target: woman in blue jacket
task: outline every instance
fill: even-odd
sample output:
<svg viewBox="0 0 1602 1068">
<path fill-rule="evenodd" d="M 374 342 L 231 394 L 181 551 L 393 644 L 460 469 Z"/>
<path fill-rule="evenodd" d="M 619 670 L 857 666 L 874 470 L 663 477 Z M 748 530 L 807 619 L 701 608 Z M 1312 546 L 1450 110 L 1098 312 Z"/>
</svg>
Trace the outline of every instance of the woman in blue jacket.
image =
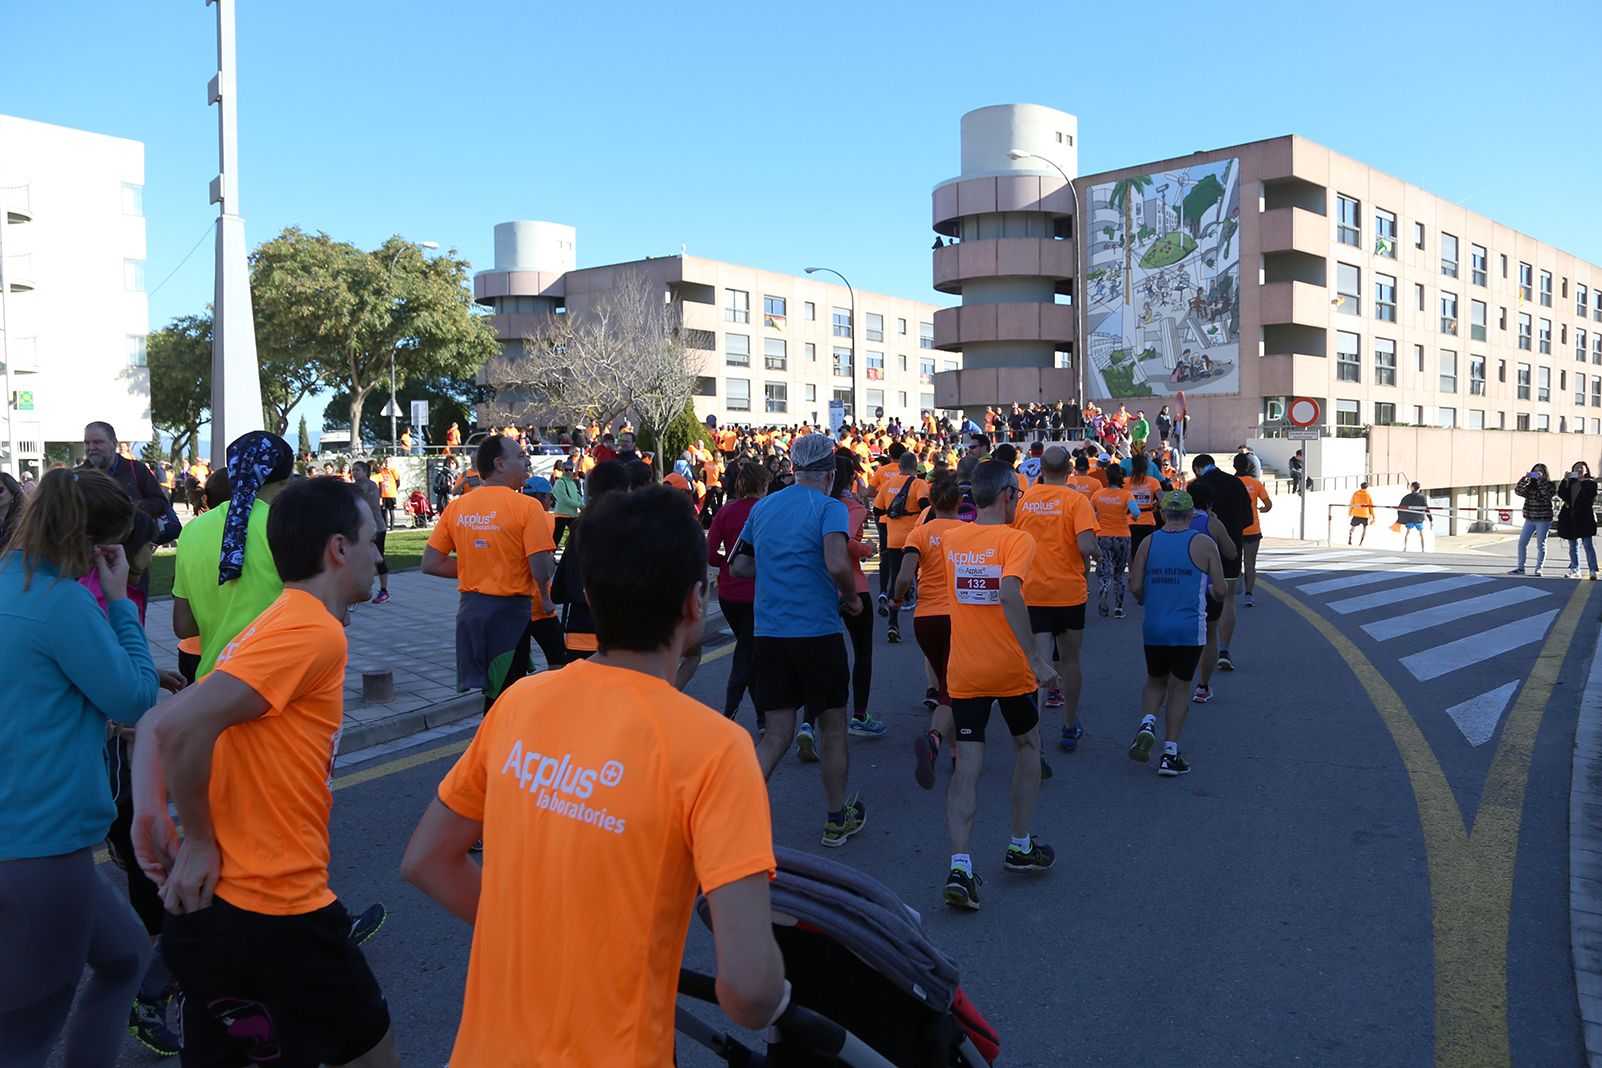
<svg viewBox="0 0 1602 1068">
<path fill-rule="evenodd" d="M 6 650 L 7 670 L 0 674 L 0 948 L 0 1050 L 7 1065 L 42 1066 L 65 1025 L 64 1066 L 116 1064 L 127 1014 L 150 956 L 150 942 L 126 900 L 95 867 L 92 850 L 105 838 L 115 813 L 102 756 L 110 722 L 133 724 L 156 700 L 158 678 L 134 604 L 127 597 L 128 563 L 120 544 L 132 522 L 133 503 L 125 490 L 99 471 L 57 468 L 46 473 L 27 505 L 0 564 L 0 649 Z M 108 605 L 104 613 L 78 579 L 95 570 Z M 68 1017 L 85 964 L 91 973 L 69 1025 Z"/>
</svg>

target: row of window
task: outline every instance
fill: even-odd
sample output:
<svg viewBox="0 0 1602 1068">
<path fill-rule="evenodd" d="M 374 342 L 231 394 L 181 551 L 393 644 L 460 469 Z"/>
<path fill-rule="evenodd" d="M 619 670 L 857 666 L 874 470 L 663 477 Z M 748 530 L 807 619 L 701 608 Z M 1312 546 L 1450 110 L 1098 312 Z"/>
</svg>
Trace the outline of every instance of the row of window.
<svg viewBox="0 0 1602 1068">
<path fill-rule="evenodd" d="M 750 367 L 752 358 L 751 335 L 726 333 L 724 349 L 726 362 L 729 366 Z M 784 371 L 788 369 L 788 341 L 780 338 L 763 338 L 764 369 Z M 886 366 L 886 357 L 883 351 L 865 350 L 865 365 L 869 380 L 883 379 Z M 832 351 L 833 374 L 840 377 L 851 377 L 851 348 L 835 347 Z M 918 361 L 918 371 L 921 383 L 932 384 L 935 371 L 934 358 L 920 357 Z M 807 363 L 817 362 L 817 346 L 809 342 L 803 344 Z M 903 353 L 896 356 L 899 372 L 909 371 L 909 357 Z M 956 361 L 947 361 L 947 370 L 956 370 Z"/>
<path fill-rule="evenodd" d="M 750 323 L 750 292 L 725 287 L 724 315 L 727 322 Z M 763 295 L 764 326 L 782 329 L 787 320 L 787 298 L 773 295 Z M 832 331 L 834 336 L 850 338 L 853 334 L 852 312 L 850 308 L 832 307 Z M 865 331 L 866 340 L 882 342 L 885 336 L 885 321 L 881 314 L 868 312 L 866 316 Z M 919 348 L 932 348 L 934 336 L 932 323 L 919 322 Z M 816 303 L 804 301 L 804 320 L 815 321 L 817 312 Z M 897 318 L 897 335 L 904 336 L 908 334 L 908 319 Z"/>
<path fill-rule="evenodd" d="M 1487 419 L 1487 411 L 1482 409 L 1467 409 L 1464 427 L 1471 430 L 1508 429 L 1505 411 L 1494 412 L 1494 427 Z M 1361 424 L 1360 401 L 1339 399 L 1335 403 L 1335 423 L 1338 428 L 1358 428 Z M 1559 432 L 1602 433 L 1602 418 L 1576 416 L 1572 420 L 1567 416 L 1559 416 Z M 1513 429 L 1523 431 L 1551 431 L 1551 415 L 1543 413 L 1515 413 Z M 1397 405 L 1389 402 L 1373 402 L 1373 425 L 1392 425 L 1398 422 Z M 1444 406 L 1434 409 L 1435 417 L 1433 425 L 1448 428 L 1459 427 L 1457 407 Z M 1415 404 L 1411 409 L 1411 424 L 1426 426 L 1427 408 Z M 1602 392 L 1593 393 L 1593 404 L 1602 404 Z"/>
<path fill-rule="evenodd" d="M 1362 382 L 1361 336 L 1347 331 L 1336 331 L 1336 380 L 1346 382 Z M 1516 397 L 1521 400 L 1532 400 L 1532 374 L 1534 399 L 1543 403 L 1551 400 L 1552 368 L 1519 362 L 1516 367 Z M 1397 386 L 1397 348 L 1395 340 L 1375 337 L 1372 341 L 1373 383 L 1382 386 Z M 1456 393 L 1458 389 L 1459 355 L 1455 350 L 1441 349 L 1438 353 L 1438 390 L 1444 393 Z M 1486 395 L 1487 358 L 1483 355 L 1471 354 L 1468 358 L 1468 392 L 1472 395 Z M 1421 375 L 1427 373 L 1424 345 L 1413 345 L 1414 371 Z M 1590 377 L 1592 403 L 1602 405 L 1602 372 Z M 1587 376 L 1576 371 L 1576 404 L 1585 404 Z M 1591 353 L 1591 363 L 1602 366 L 1602 333 Z M 1506 382 L 1507 360 L 1497 360 L 1498 382 Z M 1567 392 L 1568 371 L 1559 370 L 1559 392 Z M 1586 351 L 1581 348 L 1581 363 Z"/>
<path fill-rule="evenodd" d="M 1521 302 L 1536 300 L 1544 307 L 1554 307 L 1554 276 L 1550 270 L 1536 271 L 1530 263 L 1521 261 L 1517 264 L 1518 290 Z M 1336 193 L 1336 239 L 1338 243 L 1362 249 L 1362 207 L 1359 199 Z M 1376 208 L 1374 214 L 1374 255 L 1395 259 L 1398 234 L 1396 213 Z M 1586 285 L 1576 284 L 1573 289 L 1575 316 L 1602 322 L 1602 287 L 1590 293 Z M 1460 244 L 1456 235 L 1442 231 L 1439 236 L 1441 276 L 1458 279 Z M 1471 243 L 1470 283 L 1477 286 L 1486 287 L 1489 271 L 1489 251 L 1483 246 Z M 1415 222 L 1413 231 L 1414 247 L 1423 251 L 1426 246 L 1426 229 L 1423 223 Z M 1499 254 L 1500 275 L 1505 280 L 1509 275 L 1509 262 L 1506 254 Z M 1570 281 L 1565 276 L 1561 281 L 1561 300 L 1570 298 Z"/>
<path fill-rule="evenodd" d="M 748 379 L 728 378 L 724 380 L 724 409 L 731 411 L 752 411 L 752 381 Z M 779 381 L 763 381 L 763 411 L 773 414 L 786 414 L 789 410 L 791 383 Z M 694 390 L 695 396 L 712 397 L 717 396 L 717 380 L 709 376 L 697 377 Z M 864 390 L 865 405 L 874 411 L 885 406 L 886 391 L 878 389 Z M 849 414 L 853 413 L 852 390 L 848 388 L 833 388 L 830 400 L 840 402 Z M 803 386 L 805 404 L 818 404 L 818 386 L 806 382 Z M 918 411 L 934 410 L 934 393 L 919 393 L 918 397 Z M 900 410 L 908 410 L 909 392 L 897 391 L 895 395 Z"/>
</svg>

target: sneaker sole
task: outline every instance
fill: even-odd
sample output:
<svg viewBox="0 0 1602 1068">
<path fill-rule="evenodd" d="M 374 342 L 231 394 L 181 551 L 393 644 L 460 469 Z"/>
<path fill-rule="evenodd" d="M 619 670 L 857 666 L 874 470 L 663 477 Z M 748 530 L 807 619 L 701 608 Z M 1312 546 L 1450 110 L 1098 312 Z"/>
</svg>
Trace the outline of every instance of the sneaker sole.
<svg viewBox="0 0 1602 1068">
<path fill-rule="evenodd" d="M 1060 751 L 1072 753 L 1076 751 L 1080 740 L 1078 737 L 1059 737 L 1059 747 Z"/>
<path fill-rule="evenodd" d="M 826 832 L 821 839 L 821 844 L 826 847 L 837 847 L 842 845 L 865 827 L 866 821 L 865 817 L 854 827 L 838 835 L 832 837 Z"/>
<path fill-rule="evenodd" d="M 182 1052 L 178 1046 L 164 1047 L 154 1044 L 143 1037 L 134 1027 L 130 1026 L 127 1030 L 128 1034 L 135 1039 L 138 1044 L 152 1053 L 164 1059 L 178 1056 Z"/>
<path fill-rule="evenodd" d="M 1155 742 L 1155 737 L 1153 733 L 1145 732 L 1139 732 L 1136 739 L 1129 748 L 1128 754 L 1131 759 L 1143 763 L 1148 761 L 1150 752 Z"/>
<path fill-rule="evenodd" d="M 796 746 L 797 756 L 802 762 L 816 762 L 818 759 L 815 742 L 810 735 L 798 735 Z"/>
<path fill-rule="evenodd" d="M 877 732 L 860 730 L 856 728 L 848 728 L 849 737 L 873 739 L 879 739 L 885 737 L 887 731 L 882 730 Z"/>
<path fill-rule="evenodd" d="M 914 739 L 915 761 L 914 777 L 918 786 L 925 790 L 932 790 L 936 781 L 936 764 L 938 753 L 936 748 L 927 735 L 920 735 Z"/>
<path fill-rule="evenodd" d="M 1234 666 L 1231 660 L 1219 659 L 1217 666 L 1219 671 L 1231 671 L 1235 670 Z"/>
<path fill-rule="evenodd" d="M 1160 777 L 1177 777 L 1189 773 L 1189 768 L 1188 766 L 1182 770 L 1167 768 L 1159 766 L 1157 773 Z"/>
<path fill-rule="evenodd" d="M 946 904 L 952 907 L 976 912 L 980 907 L 979 901 L 969 896 L 965 889 L 959 886 L 948 886 L 944 888 L 943 897 Z"/>
<path fill-rule="evenodd" d="M 352 940 L 355 945 L 360 946 L 371 940 L 387 923 L 388 916 L 387 909 L 385 909 L 378 923 L 374 926 L 363 933 L 359 939 L 353 937 Z"/>
<path fill-rule="evenodd" d="M 1198 697 L 1193 692 L 1192 703 L 1204 704 L 1209 702 L 1214 698 L 1210 690 L 1206 697 Z"/>
<path fill-rule="evenodd" d="M 1055 860 L 1043 866 L 1032 864 L 1014 865 L 1009 859 L 1004 864 L 1004 871 L 1025 874 L 1036 874 L 1048 871 L 1054 866 Z"/>
</svg>

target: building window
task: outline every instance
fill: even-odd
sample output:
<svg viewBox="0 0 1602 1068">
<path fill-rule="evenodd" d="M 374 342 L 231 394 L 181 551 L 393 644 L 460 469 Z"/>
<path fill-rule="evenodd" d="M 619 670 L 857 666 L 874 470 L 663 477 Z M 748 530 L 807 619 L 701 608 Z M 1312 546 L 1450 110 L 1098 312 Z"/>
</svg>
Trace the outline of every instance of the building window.
<svg viewBox="0 0 1602 1068">
<path fill-rule="evenodd" d="M 1358 334 L 1345 331 L 1336 331 L 1337 377 L 1338 381 L 1357 382 L 1361 381 L 1360 366 L 1360 339 Z"/>
<path fill-rule="evenodd" d="M 1375 273 L 1375 319 L 1383 321 L 1396 322 L 1396 278 L 1390 275 Z"/>
<path fill-rule="evenodd" d="M 1498 379 L 1499 383 L 1505 384 L 1506 380 L 1506 372 L 1507 360 L 1498 360 Z"/>
<path fill-rule="evenodd" d="M 1506 332 L 1507 328 L 1507 311 L 1506 307 L 1499 307 L 1499 332 Z"/>
<path fill-rule="evenodd" d="M 932 384 L 935 371 L 935 361 L 931 358 L 919 358 L 919 379 L 922 384 Z"/>
<path fill-rule="evenodd" d="M 804 387 L 804 392 L 806 403 L 816 403 L 816 392 L 817 388 L 815 384 L 811 383 L 807 383 Z"/>
<path fill-rule="evenodd" d="M 1515 429 L 1521 431 L 1526 431 L 1530 430 L 1530 416 L 1526 413 L 1518 413 L 1515 417 Z"/>
<path fill-rule="evenodd" d="M 1415 299 L 1416 309 L 1422 313 L 1425 309 L 1426 291 L 1424 285 L 1420 284 L 1415 284 Z"/>
<path fill-rule="evenodd" d="M 1456 409 L 1451 407 L 1442 407 L 1438 409 L 1438 426 L 1445 428 L 1455 428 L 1456 424 Z"/>
<path fill-rule="evenodd" d="M 1584 329 L 1576 328 L 1575 335 L 1575 344 L 1576 362 L 1585 363 L 1587 359 L 1587 333 Z"/>
<path fill-rule="evenodd" d="M 1414 352 L 1415 357 L 1414 364 L 1416 373 L 1422 375 L 1424 372 L 1424 345 L 1414 345 Z"/>
<path fill-rule="evenodd" d="M 1351 315 L 1360 315 L 1361 290 L 1360 283 L 1360 271 L 1356 266 L 1340 263 L 1337 266 L 1337 288 L 1338 296 L 1336 307 L 1340 313 Z"/>
<path fill-rule="evenodd" d="M 732 289 L 725 289 L 725 320 L 730 322 L 743 323 L 748 323 L 750 318 L 749 297 L 749 292 Z"/>
<path fill-rule="evenodd" d="M 1485 247 L 1475 244 L 1471 248 L 1471 280 L 1473 284 L 1484 287 L 1487 283 L 1488 255 Z"/>
<path fill-rule="evenodd" d="M 768 381 L 765 384 L 765 412 L 770 413 L 786 413 L 788 404 L 788 383 Z"/>
<path fill-rule="evenodd" d="M 147 345 L 147 338 L 143 335 L 127 335 L 127 360 L 129 368 L 143 368 L 148 366 Z"/>
<path fill-rule="evenodd" d="M 1537 414 L 1535 422 L 1535 430 L 1541 432 L 1546 432 L 1550 430 L 1550 416 L 1546 414 Z"/>
<path fill-rule="evenodd" d="M 787 371 L 787 343 L 784 339 L 764 338 L 764 347 L 765 368 L 769 370 Z"/>
<path fill-rule="evenodd" d="M 934 393 L 919 393 L 919 406 L 921 411 L 934 412 Z"/>
<path fill-rule="evenodd" d="M 145 291 L 145 264 L 144 260 L 124 259 L 124 282 L 126 290 L 141 292 Z"/>
<path fill-rule="evenodd" d="M 1458 332 L 1458 299 L 1456 294 L 1442 291 L 1440 295 L 1440 329 L 1443 334 L 1456 336 Z"/>
<path fill-rule="evenodd" d="M 1529 263 L 1520 262 L 1518 266 L 1518 287 L 1521 298 L 1525 301 L 1533 300 L 1533 269 Z"/>
<path fill-rule="evenodd" d="M 1594 407 L 1602 407 L 1602 375 L 1592 375 L 1590 382 L 1590 404 Z"/>
<path fill-rule="evenodd" d="M 851 311 L 846 308 L 834 307 L 832 313 L 832 336 L 850 338 L 853 330 Z"/>
<path fill-rule="evenodd" d="M 1552 350 L 1552 325 L 1551 320 L 1543 318 L 1540 322 L 1540 326 L 1538 338 L 1539 342 L 1539 353 L 1550 354 Z"/>
<path fill-rule="evenodd" d="M 1376 209 L 1375 218 L 1375 254 L 1394 259 L 1396 256 L 1397 220 L 1394 213 L 1381 209 Z"/>
<path fill-rule="evenodd" d="M 1487 306 L 1483 301 L 1471 300 L 1471 323 L 1470 332 L 1471 340 L 1482 341 L 1487 340 Z"/>
<path fill-rule="evenodd" d="M 907 355 L 903 354 L 898 354 L 897 358 L 898 362 L 898 372 L 907 372 L 909 365 L 909 361 Z"/>
<path fill-rule="evenodd" d="M 1470 395 L 1484 395 L 1486 391 L 1486 358 L 1482 355 L 1471 355 L 1469 365 Z"/>
<path fill-rule="evenodd" d="M 1337 431 L 1344 428 L 1354 430 L 1359 427 L 1359 401 L 1339 399 L 1336 402 L 1336 423 Z"/>
<path fill-rule="evenodd" d="M 726 407 L 732 411 L 750 411 L 750 380 L 736 379 L 726 379 Z"/>
<path fill-rule="evenodd" d="M 851 388 L 835 388 L 832 392 L 832 401 L 840 403 L 843 407 L 844 415 L 849 418 L 855 418 L 854 401 Z"/>
<path fill-rule="evenodd" d="M 906 318 L 897 318 L 897 331 L 899 335 L 906 335 L 908 331 L 908 326 Z"/>
<path fill-rule="evenodd" d="M 923 349 L 930 349 L 934 347 L 934 331 L 932 322 L 919 322 L 919 347 Z"/>
<path fill-rule="evenodd" d="M 1518 348 L 1527 351 L 1532 350 L 1532 316 L 1528 313 L 1519 313 L 1518 320 Z"/>
<path fill-rule="evenodd" d="M 1446 277 L 1457 278 L 1459 267 L 1459 245 L 1457 236 L 1442 232 L 1440 240 L 1441 264 L 1441 274 Z"/>
<path fill-rule="evenodd" d="M 1602 331 L 1592 330 L 1592 361 L 1593 365 L 1602 365 Z"/>
<path fill-rule="evenodd" d="M 814 343 L 808 342 L 804 344 L 805 355 L 808 362 L 814 364 L 817 360 L 817 349 Z"/>
<path fill-rule="evenodd" d="M 851 350 L 847 348 L 837 348 L 833 348 L 832 359 L 832 374 L 836 377 L 851 377 L 852 373 L 851 360 Z"/>
<path fill-rule="evenodd" d="M 770 329 L 784 329 L 787 319 L 787 298 L 770 295 L 765 295 L 763 299 L 764 311 L 764 326 Z"/>
<path fill-rule="evenodd" d="M 1336 236 L 1339 243 L 1361 248 L 1360 226 L 1361 210 L 1360 201 L 1337 193 L 1337 221 Z"/>
<path fill-rule="evenodd" d="M 1583 373 L 1576 373 L 1575 398 L 1575 404 L 1582 406 L 1586 403 L 1587 389 L 1587 376 Z"/>
<path fill-rule="evenodd" d="M 1537 369 L 1537 378 L 1536 401 L 1544 403 L 1549 402 L 1551 398 L 1551 368 L 1542 366 Z"/>
<path fill-rule="evenodd" d="M 816 306 L 814 302 L 804 302 L 804 318 L 808 321 L 814 321 L 816 318 Z"/>
<path fill-rule="evenodd" d="M 736 334 L 725 334 L 725 351 L 727 364 L 733 366 L 750 366 L 750 335 Z"/>
<path fill-rule="evenodd" d="M 884 338 L 884 322 L 882 314 L 866 313 L 866 341 L 882 342 Z"/>
<path fill-rule="evenodd" d="M 1482 430 L 1485 426 L 1485 410 L 1471 409 L 1468 414 L 1468 419 L 1467 428 L 1473 430 Z"/>
<path fill-rule="evenodd" d="M 943 360 L 942 371 L 956 371 L 959 367 L 958 361 L 954 360 Z"/>
<path fill-rule="evenodd" d="M 138 216 L 143 216 L 143 185 L 132 183 L 121 183 L 121 196 L 122 214 Z"/>
<path fill-rule="evenodd" d="M 700 397 L 711 397 L 716 396 L 716 378 L 709 376 L 696 376 L 692 386 L 692 395 Z"/>
<path fill-rule="evenodd" d="M 1413 408 L 1413 416 L 1412 423 L 1416 426 L 1424 426 L 1424 407 L 1416 405 Z"/>
<path fill-rule="evenodd" d="M 1521 362 L 1516 369 L 1517 376 L 1516 383 L 1516 398 L 1520 400 L 1531 400 L 1532 387 L 1532 366 Z"/>
<path fill-rule="evenodd" d="M 1577 285 L 1575 293 L 1575 313 L 1579 318 L 1584 319 L 1587 314 L 1588 293 L 1586 285 Z"/>
<path fill-rule="evenodd" d="M 1593 287 L 1593 312 L 1592 317 L 1594 321 L 1602 322 L 1602 287 Z"/>
<path fill-rule="evenodd" d="M 1374 407 L 1374 425 L 1391 425 L 1395 423 L 1395 404 L 1388 402 L 1375 402 Z"/>
<path fill-rule="evenodd" d="M 1540 274 L 1540 302 L 1542 306 L 1551 307 L 1553 303 L 1553 276 L 1551 272 L 1542 270 Z"/>
<path fill-rule="evenodd" d="M 1455 393 L 1457 389 L 1457 352 L 1450 350 L 1441 350 L 1440 359 L 1439 390 L 1444 393 Z"/>
<path fill-rule="evenodd" d="M 1415 248 L 1421 250 L 1425 248 L 1426 233 L 1424 224 L 1420 223 L 1415 223 L 1414 234 L 1414 240 Z"/>
<path fill-rule="evenodd" d="M 885 376 L 884 371 L 885 357 L 882 351 L 867 350 L 865 354 L 866 377 L 870 380 L 883 381 Z"/>
<path fill-rule="evenodd" d="M 866 406 L 875 418 L 879 418 L 884 405 L 885 392 L 881 389 L 867 389 L 866 394 Z"/>
<path fill-rule="evenodd" d="M 1396 343 L 1393 339 L 1374 338 L 1372 342 L 1374 358 L 1374 381 L 1376 385 L 1395 386 L 1397 381 L 1397 360 Z"/>
</svg>

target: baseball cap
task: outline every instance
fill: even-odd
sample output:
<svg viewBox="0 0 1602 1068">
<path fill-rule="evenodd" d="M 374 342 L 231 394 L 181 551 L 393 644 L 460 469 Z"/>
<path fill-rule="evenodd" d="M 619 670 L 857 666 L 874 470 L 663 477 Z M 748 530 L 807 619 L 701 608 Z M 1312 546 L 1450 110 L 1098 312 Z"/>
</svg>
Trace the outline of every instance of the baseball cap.
<svg viewBox="0 0 1602 1068">
<path fill-rule="evenodd" d="M 1172 490 L 1162 494 L 1160 501 L 1160 507 L 1163 511 L 1172 512 L 1194 511 L 1194 500 L 1188 492 L 1180 490 Z"/>
<path fill-rule="evenodd" d="M 545 477 L 533 476 L 526 480 L 523 486 L 523 493 L 528 494 L 549 494 L 553 492 L 551 484 Z"/>
<path fill-rule="evenodd" d="M 664 477 L 663 482 L 666 485 L 671 486 L 677 489 L 686 491 L 690 489 L 690 483 L 683 475 L 675 471 Z"/>
</svg>

